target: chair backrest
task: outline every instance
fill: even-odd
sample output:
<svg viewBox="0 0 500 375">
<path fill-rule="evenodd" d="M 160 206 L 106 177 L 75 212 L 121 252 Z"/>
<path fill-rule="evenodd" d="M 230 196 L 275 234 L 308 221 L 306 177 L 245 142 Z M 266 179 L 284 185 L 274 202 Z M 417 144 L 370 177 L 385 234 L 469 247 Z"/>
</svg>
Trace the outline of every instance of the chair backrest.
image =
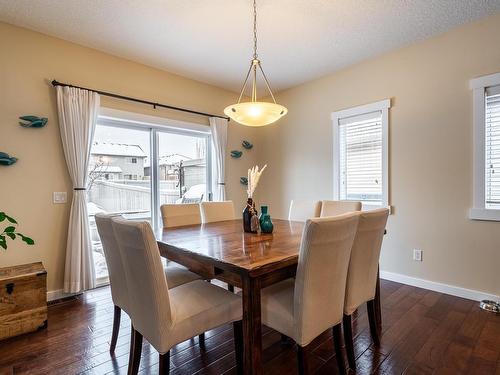
<svg viewBox="0 0 500 375">
<path fill-rule="evenodd" d="M 298 344 L 303 346 L 309 343 L 324 331 L 342 321 L 348 265 L 352 246 L 356 232 L 359 213 L 351 213 L 334 217 L 311 219 L 307 221 L 303 232 L 295 281 L 294 300 L 294 323 L 296 331 L 295 338 Z"/>
<path fill-rule="evenodd" d="M 332 200 L 323 200 L 321 204 L 321 212 L 320 217 L 325 217 L 341 215 L 350 212 L 361 211 L 362 206 L 361 202 L 357 201 L 339 200 L 336 201 Z"/>
<path fill-rule="evenodd" d="M 234 205 L 232 201 L 210 202 L 207 201 L 200 204 L 202 220 L 203 223 L 215 222 L 228 220 L 232 220 L 235 218 L 234 209 Z"/>
<path fill-rule="evenodd" d="M 121 253 L 127 280 L 130 309 L 130 315 L 133 326 L 138 331 L 157 349 L 164 347 L 163 343 L 167 339 L 166 335 L 170 329 L 172 320 L 168 287 L 164 270 L 160 257 L 159 249 L 150 224 L 145 221 L 131 221 L 113 217 L 112 222 L 113 228 Z"/>
<path fill-rule="evenodd" d="M 347 280 L 344 313 L 349 316 L 364 302 L 371 300 L 375 297 L 375 293 L 377 278 L 378 265 L 384 233 L 389 213 L 389 208 L 384 208 L 360 213 L 359 223 L 352 249 Z"/>
<path fill-rule="evenodd" d="M 188 204 L 167 204 L 161 205 L 161 210 L 163 225 L 164 228 L 178 227 L 180 226 L 200 224 L 201 220 L 200 207 L 198 203 L 192 203 Z"/>
<path fill-rule="evenodd" d="M 102 246 L 107 266 L 113 303 L 128 313 L 128 299 L 126 279 L 120 251 L 114 233 L 112 225 L 112 218 L 119 216 L 115 214 L 105 214 L 99 213 L 95 215 L 95 220 Z"/>
<path fill-rule="evenodd" d="M 305 221 L 309 219 L 319 217 L 321 209 L 321 202 L 312 200 L 292 200 L 290 204 L 289 211 L 288 220 L 295 221 Z"/>
</svg>

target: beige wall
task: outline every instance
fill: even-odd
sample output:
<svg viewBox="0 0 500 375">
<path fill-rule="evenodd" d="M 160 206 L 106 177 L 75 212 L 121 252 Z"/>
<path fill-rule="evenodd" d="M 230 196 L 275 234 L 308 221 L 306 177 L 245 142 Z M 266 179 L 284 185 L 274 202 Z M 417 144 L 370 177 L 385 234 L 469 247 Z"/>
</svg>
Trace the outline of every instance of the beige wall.
<svg viewBox="0 0 500 375">
<path fill-rule="evenodd" d="M 42 260 L 48 271 L 48 289 L 52 291 L 62 288 L 66 235 L 70 204 L 56 205 L 52 204 L 52 191 L 66 191 L 71 194 L 71 186 L 67 172 L 59 134 L 54 89 L 49 83 L 52 79 L 156 101 L 212 113 L 222 113 L 223 108 L 235 100 L 236 94 L 208 85 L 171 74 L 58 39 L 0 22 L 0 150 L 20 158 L 16 165 L 9 167 L 0 167 L 0 211 L 5 211 L 18 219 L 20 223 L 19 229 L 35 238 L 36 246 L 28 247 L 19 242 L 10 242 L 8 252 L 0 251 L 0 267 Z M 227 159 L 227 198 L 235 200 L 237 209 L 244 203 L 245 196 L 243 187 L 239 183 L 239 177 L 246 175 L 247 168 L 254 164 L 258 149 L 258 144 L 240 160 Z M 168 111 L 150 109 L 145 106 L 103 98 L 102 104 L 110 107 L 188 121 L 207 123 L 207 119 Z M 229 150 L 237 148 L 243 139 L 252 140 L 252 130 L 230 122 L 228 145 Z M 19 115 L 34 114 L 49 118 L 49 124 L 43 129 L 24 129 L 17 125 Z"/>
<path fill-rule="evenodd" d="M 500 71 L 500 14 L 437 37 L 379 57 L 323 78 L 280 93 L 279 102 L 289 108 L 289 114 L 279 124 L 259 129 L 259 143 L 263 146 L 261 163 L 268 163 L 268 170 L 261 180 L 260 195 L 270 204 L 271 216 L 286 217 L 289 201 L 294 198 L 331 199 L 333 194 L 332 157 L 332 133 L 331 112 L 388 98 L 393 99 L 390 114 L 390 201 L 395 213 L 390 218 L 381 261 L 381 269 L 402 274 L 500 295 L 500 223 L 472 221 L 467 218 L 472 202 L 472 94 L 467 85 L 470 78 Z M 424 251 L 422 263 L 412 261 L 412 248 L 418 248 Z"/>
</svg>

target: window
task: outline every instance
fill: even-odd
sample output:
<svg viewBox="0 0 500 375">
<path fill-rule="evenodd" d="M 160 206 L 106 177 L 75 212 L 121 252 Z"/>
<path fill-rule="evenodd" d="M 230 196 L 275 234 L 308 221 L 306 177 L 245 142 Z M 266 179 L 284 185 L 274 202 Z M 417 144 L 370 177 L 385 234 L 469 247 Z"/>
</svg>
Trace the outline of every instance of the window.
<svg viewBox="0 0 500 375">
<path fill-rule="evenodd" d="M 469 213 L 470 219 L 500 221 L 500 73 L 472 79 L 469 86 L 473 91 L 474 161 L 474 188 L 473 207 Z"/>
<path fill-rule="evenodd" d="M 351 200 L 362 201 L 364 209 L 379 207 L 388 205 L 388 109 L 390 105 L 390 100 L 385 100 L 378 102 L 332 113 L 334 141 L 334 199 L 343 200 Z"/>
<path fill-rule="evenodd" d="M 190 203 L 208 199 L 211 195 L 211 155 L 209 127 L 144 116 L 145 122 L 142 116 L 129 118 L 135 114 L 101 108 L 101 115 L 98 120 L 94 136 L 88 172 L 88 209 L 94 261 L 98 285 L 107 283 L 107 268 L 95 222 L 94 215 L 99 212 L 120 214 L 129 219 L 149 220 L 153 227 L 159 227 L 161 223 L 160 205 L 166 203 Z M 111 118 L 106 113 L 117 115 Z"/>
</svg>

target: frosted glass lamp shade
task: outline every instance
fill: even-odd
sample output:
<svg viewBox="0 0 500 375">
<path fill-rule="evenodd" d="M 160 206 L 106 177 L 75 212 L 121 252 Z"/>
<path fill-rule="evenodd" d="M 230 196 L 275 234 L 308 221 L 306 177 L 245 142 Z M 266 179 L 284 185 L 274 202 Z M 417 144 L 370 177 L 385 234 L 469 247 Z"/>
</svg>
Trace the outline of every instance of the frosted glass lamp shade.
<svg viewBox="0 0 500 375">
<path fill-rule="evenodd" d="M 287 108 L 281 105 L 269 102 L 246 102 L 230 105 L 224 109 L 224 113 L 233 120 L 243 125 L 255 127 L 264 126 L 275 122 L 282 117 L 287 114 Z"/>
</svg>

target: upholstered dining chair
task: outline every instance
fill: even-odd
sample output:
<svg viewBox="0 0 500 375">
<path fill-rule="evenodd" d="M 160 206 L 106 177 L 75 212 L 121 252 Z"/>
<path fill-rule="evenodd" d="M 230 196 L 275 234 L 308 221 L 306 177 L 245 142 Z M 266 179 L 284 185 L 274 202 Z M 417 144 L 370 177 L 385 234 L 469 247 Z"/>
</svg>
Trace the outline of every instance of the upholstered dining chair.
<svg viewBox="0 0 500 375">
<path fill-rule="evenodd" d="M 378 276 L 378 266 L 382 242 L 389 213 L 389 208 L 384 208 L 360 213 L 358 226 L 351 253 L 347 278 L 345 298 L 343 324 L 345 345 L 350 368 L 354 370 L 356 368 L 352 334 L 352 321 L 351 317 L 355 310 L 362 304 L 366 302 L 371 336 L 375 344 L 379 345 L 379 330 L 380 322 L 377 322 L 377 318 L 376 307 L 374 301 Z"/>
<path fill-rule="evenodd" d="M 160 374 L 168 374 L 170 363 L 170 349 L 177 344 L 206 331 L 233 321 L 237 364 L 241 370 L 243 356 L 242 345 L 242 304 L 239 296 L 202 280 L 198 280 L 170 289 L 161 262 L 158 246 L 149 222 L 126 221 L 120 218 L 112 218 L 112 224 L 122 257 L 128 289 L 133 345 L 129 361 L 129 374 L 137 374 L 140 364 L 143 336 L 159 353 L 159 364 Z"/>
<path fill-rule="evenodd" d="M 320 216 L 321 206 L 321 202 L 312 200 L 292 200 L 290 204 L 289 211 L 288 220 L 293 221 L 301 221 L 305 222 L 308 219 L 318 217 Z"/>
<path fill-rule="evenodd" d="M 118 215 L 97 213 L 95 217 L 96 226 L 100 237 L 107 266 L 114 309 L 113 325 L 112 336 L 110 344 L 110 353 L 113 353 L 115 349 L 119 332 L 121 317 L 121 311 L 123 310 L 130 316 L 130 309 L 124 268 L 123 267 L 123 262 L 114 233 L 111 220 L 114 217 L 121 217 Z M 200 277 L 184 268 L 171 266 L 163 269 L 167 276 L 169 287 L 175 287 L 201 278 Z M 200 334 L 200 340 L 204 339 L 203 334 Z"/>
<path fill-rule="evenodd" d="M 288 279 L 270 286 L 262 290 L 261 296 L 262 312 L 262 323 L 295 340 L 298 346 L 298 366 L 300 374 L 308 373 L 308 353 L 311 341 L 328 329 L 333 327 L 334 343 L 339 370 L 341 374 L 345 374 L 345 366 L 341 346 L 341 326 L 343 314 L 347 273 L 351 250 L 358 223 L 358 213 L 351 213 L 334 217 L 322 218 L 315 218 L 307 220 L 303 231 L 299 254 L 297 273 L 295 279 Z"/>
<path fill-rule="evenodd" d="M 200 205 L 197 203 L 193 203 L 189 204 L 163 204 L 160 208 L 162 216 L 163 226 L 165 228 L 169 228 L 190 225 L 201 224 L 201 220 Z"/>
<path fill-rule="evenodd" d="M 338 200 L 323 200 L 321 203 L 321 210 L 320 217 L 324 217 L 341 215 L 350 212 L 361 211 L 362 203 L 358 201 Z"/>
<path fill-rule="evenodd" d="M 206 202 L 201 202 L 200 206 L 201 212 L 202 222 L 206 223 L 230 220 L 234 220 L 234 205 L 232 201 L 211 202 L 205 201 Z"/>
</svg>

